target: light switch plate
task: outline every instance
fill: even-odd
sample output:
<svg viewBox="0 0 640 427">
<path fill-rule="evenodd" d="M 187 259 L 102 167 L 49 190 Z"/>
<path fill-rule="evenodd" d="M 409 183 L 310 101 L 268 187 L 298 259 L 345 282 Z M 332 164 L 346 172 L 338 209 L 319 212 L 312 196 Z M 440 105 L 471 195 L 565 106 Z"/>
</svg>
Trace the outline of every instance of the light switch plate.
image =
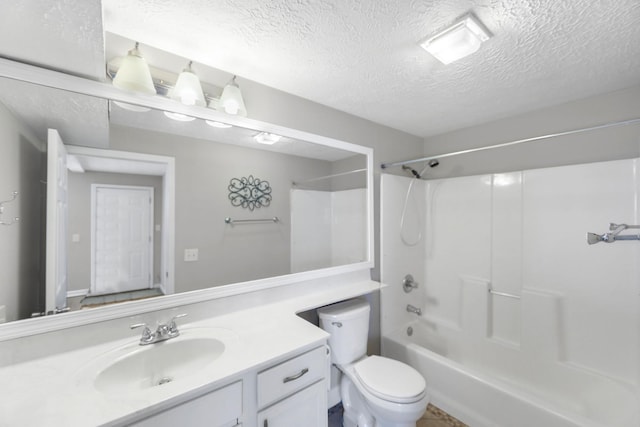
<svg viewBox="0 0 640 427">
<path fill-rule="evenodd" d="M 187 262 L 191 262 L 198 261 L 199 257 L 199 250 L 196 248 L 193 248 L 189 249 L 185 249 L 184 252 L 184 261 Z"/>
</svg>

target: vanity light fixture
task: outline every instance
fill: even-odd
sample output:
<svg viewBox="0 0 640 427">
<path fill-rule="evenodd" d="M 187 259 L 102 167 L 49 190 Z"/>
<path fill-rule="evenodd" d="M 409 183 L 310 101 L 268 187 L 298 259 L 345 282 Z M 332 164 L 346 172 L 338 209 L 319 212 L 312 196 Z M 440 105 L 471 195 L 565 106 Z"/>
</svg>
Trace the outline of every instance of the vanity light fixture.
<svg viewBox="0 0 640 427">
<path fill-rule="evenodd" d="M 450 27 L 439 33 L 421 42 L 420 46 L 426 50 L 445 65 L 467 56 L 477 51 L 482 43 L 486 41 L 491 37 L 490 33 L 478 19 L 469 14 Z"/>
<path fill-rule="evenodd" d="M 221 109 L 227 113 L 233 115 L 246 116 L 247 112 L 239 86 L 236 81 L 236 76 L 233 76 L 232 80 L 225 86 L 219 101 L 218 108 Z"/>
<path fill-rule="evenodd" d="M 187 66 L 179 75 L 175 85 L 171 92 L 170 98 L 177 100 L 186 105 L 193 105 L 206 106 L 203 90 L 199 79 L 192 69 L 192 61 L 190 61 Z"/>
<path fill-rule="evenodd" d="M 206 120 L 205 119 L 205 123 L 210 126 L 217 128 L 230 128 L 233 126 L 232 125 L 225 123 L 216 121 Z"/>
<path fill-rule="evenodd" d="M 281 138 L 281 136 L 276 134 L 265 132 L 261 132 L 254 136 L 255 140 L 259 143 L 267 145 L 272 145 L 279 141 Z"/>
<path fill-rule="evenodd" d="M 149 67 L 146 61 L 142 56 L 139 49 L 139 44 L 137 41 L 134 48 L 128 51 L 127 57 L 123 58 L 122 63 L 113 79 L 113 85 L 118 88 L 125 90 L 143 93 L 153 95 L 156 93 Z"/>
</svg>

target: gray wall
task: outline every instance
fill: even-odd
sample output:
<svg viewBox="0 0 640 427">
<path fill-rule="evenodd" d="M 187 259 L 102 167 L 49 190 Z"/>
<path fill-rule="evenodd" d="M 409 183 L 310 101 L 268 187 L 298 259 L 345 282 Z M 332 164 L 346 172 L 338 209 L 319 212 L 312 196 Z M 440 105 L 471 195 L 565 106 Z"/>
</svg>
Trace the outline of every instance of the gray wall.
<svg viewBox="0 0 640 427">
<path fill-rule="evenodd" d="M 431 155 L 502 143 L 510 141 L 590 127 L 606 123 L 640 117 L 640 85 L 631 88 L 564 104 L 429 138 L 424 141 L 424 154 Z M 640 153 L 638 145 L 640 141 L 640 124 L 624 126 L 547 139 L 542 141 L 526 143 L 511 147 L 442 159 L 439 166 L 428 173 L 434 177 L 446 177 L 510 171 L 638 157 Z M 418 164 L 413 166 L 417 169 L 423 167 Z"/>
<path fill-rule="evenodd" d="M 310 159 L 201 140 L 116 126 L 111 127 L 111 149 L 150 153 L 174 157 L 176 164 L 176 269 L 175 276 L 177 293 L 214 286 L 286 274 L 290 273 L 290 220 L 289 193 L 292 181 L 331 173 L 331 162 Z M 273 191 L 271 205 L 253 210 L 232 206 L 228 197 L 228 186 L 231 179 L 250 176 L 269 181 Z M 230 226 L 224 223 L 225 216 L 239 219 L 270 218 L 275 216 L 282 220 L 276 224 L 272 223 Z M 199 262 L 184 262 L 184 249 L 197 248 L 199 252 Z"/>
<path fill-rule="evenodd" d="M 162 177 L 151 176 L 93 172 L 79 173 L 69 173 L 68 182 L 68 212 L 69 216 L 68 235 L 68 291 L 90 289 L 91 280 L 91 184 L 100 184 L 146 186 L 154 188 L 154 224 L 161 224 L 162 218 Z M 160 264 L 161 232 L 154 232 L 154 283 L 160 283 Z M 72 242 L 72 234 L 79 234 L 80 242 Z"/>
<path fill-rule="evenodd" d="M 43 213 L 44 187 L 40 180 L 46 180 L 46 161 L 43 154 L 44 146 L 0 103 L 0 138 L 2 150 L 0 157 L 0 201 L 10 199 L 13 191 L 19 191 L 18 197 L 14 202 L 6 203 L 2 219 L 6 221 L 19 216 L 19 222 L 9 226 L 0 225 L 0 306 L 6 306 L 6 321 L 29 317 L 32 312 L 36 312 L 44 309 L 44 218 Z"/>
</svg>

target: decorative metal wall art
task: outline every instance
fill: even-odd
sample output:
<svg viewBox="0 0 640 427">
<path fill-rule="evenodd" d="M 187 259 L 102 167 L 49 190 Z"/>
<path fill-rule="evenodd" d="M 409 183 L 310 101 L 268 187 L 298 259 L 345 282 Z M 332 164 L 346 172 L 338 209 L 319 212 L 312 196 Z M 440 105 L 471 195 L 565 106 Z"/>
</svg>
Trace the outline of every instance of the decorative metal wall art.
<svg viewBox="0 0 640 427">
<path fill-rule="evenodd" d="M 268 207 L 272 199 L 271 193 L 272 189 L 268 181 L 259 179 L 249 175 L 248 177 L 236 178 L 231 178 L 228 188 L 229 192 L 228 196 L 233 206 L 247 208 L 252 211 L 256 208 Z"/>
</svg>

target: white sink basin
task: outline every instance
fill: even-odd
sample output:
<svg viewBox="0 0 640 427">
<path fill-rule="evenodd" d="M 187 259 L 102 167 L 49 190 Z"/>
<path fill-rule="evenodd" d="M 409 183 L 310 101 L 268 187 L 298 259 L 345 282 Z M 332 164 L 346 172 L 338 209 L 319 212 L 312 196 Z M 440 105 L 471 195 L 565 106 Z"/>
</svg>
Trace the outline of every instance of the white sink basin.
<svg viewBox="0 0 640 427">
<path fill-rule="evenodd" d="M 178 337 L 145 346 L 141 346 L 136 343 L 127 345 L 104 355 L 96 363 L 92 363 L 93 368 L 84 372 L 82 376 L 88 375 L 93 377 L 93 385 L 100 392 L 112 394 L 127 394 L 157 387 L 161 387 L 202 372 L 224 355 L 227 348 L 227 341 L 232 341 L 235 336 L 228 330 L 218 330 L 210 331 L 204 328 L 205 332 L 199 331 L 188 331 L 183 333 Z"/>
</svg>

